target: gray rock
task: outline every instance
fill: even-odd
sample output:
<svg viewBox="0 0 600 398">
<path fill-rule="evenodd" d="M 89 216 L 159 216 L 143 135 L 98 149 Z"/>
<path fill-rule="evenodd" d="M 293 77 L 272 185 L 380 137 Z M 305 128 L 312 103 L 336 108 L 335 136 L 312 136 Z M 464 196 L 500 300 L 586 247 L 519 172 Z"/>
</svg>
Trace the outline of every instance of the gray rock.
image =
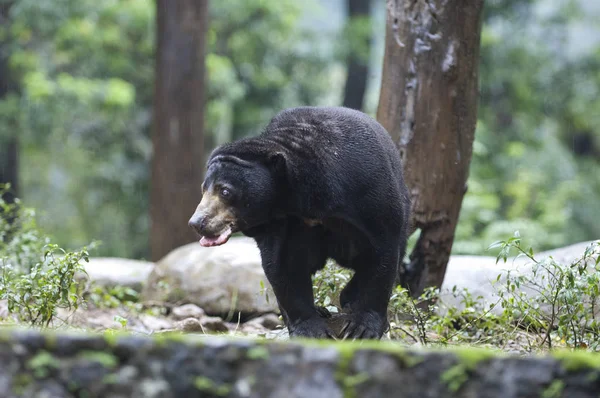
<svg viewBox="0 0 600 398">
<path fill-rule="evenodd" d="M 152 315 L 146 314 L 142 314 L 140 317 L 141 322 L 151 331 L 157 331 L 167 329 L 174 329 L 174 323 L 170 320 L 164 318 L 160 318 Z"/>
<path fill-rule="evenodd" d="M 83 262 L 84 268 L 88 275 L 81 273 L 76 274 L 77 280 L 83 281 L 87 280 L 92 282 L 97 285 L 109 287 L 118 286 L 129 287 L 139 292 L 154 267 L 154 263 L 150 262 L 120 258 L 100 257 L 90 257 L 88 263 Z"/>
<path fill-rule="evenodd" d="M 216 332 L 226 332 L 230 330 L 225 323 L 224 320 L 218 317 L 210 317 L 206 316 L 201 319 L 200 323 L 205 331 Z"/>
<path fill-rule="evenodd" d="M 196 304 L 210 315 L 224 315 L 232 311 L 247 314 L 274 312 L 278 311 L 276 302 L 272 296 L 269 303 L 261 290 L 261 282 L 266 289 L 270 287 L 262 269 L 259 251 L 253 239 L 242 237 L 235 237 L 223 246 L 206 248 L 194 243 L 177 248 L 158 262 L 150 274 L 142 293 L 142 301 L 164 301 L 177 304 L 183 302 Z"/>
<path fill-rule="evenodd" d="M 187 318 L 182 320 L 177 323 L 177 329 L 182 331 L 185 332 L 204 332 L 203 327 L 199 320 L 195 318 Z"/>
<path fill-rule="evenodd" d="M 170 338 L 164 335 L 160 339 L 125 336 L 101 343 L 97 335 L 44 333 L 18 330 L 2 330 L 0 336 L 0 396 L 10 398 L 18 396 L 47 397 L 82 396 L 109 397 L 160 397 L 168 398 L 214 396 L 251 397 L 340 398 L 344 396 L 414 398 L 469 398 L 473 397 L 504 398 L 549 397 L 596 398 L 600 389 L 599 371 L 594 353 L 563 353 L 573 358 L 565 360 L 550 356 L 521 358 L 480 351 L 445 351 L 410 350 L 392 342 L 363 344 L 359 342 L 329 343 L 288 343 L 187 335 Z M 16 344 L 25 346 L 18 353 L 12 349 Z"/>
<path fill-rule="evenodd" d="M 272 330 L 276 329 L 280 326 L 283 326 L 283 322 L 278 315 L 272 313 L 270 314 L 265 314 L 256 318 L 252 319 L 245 324 L 259 325 L 267 329 Z"/>
<path fill-rule="evenodd" d="M 204 310 L 194 304 L 184 304 L 186 305 L 179 306 L 172 309 L 172 317 L 177 320 L 180 320 L 192 317 L 198 319 L 204 316 L 205 314 Z"/>
<path fill-rule="evenodd" d="M 489 256 L 472 256 L 454 255 L 450 257 L 441 291 L 438 313 L 444 315 L 449 307 L 464 308 L 462 297 L 454 297 L 452 291 L 455 286 L 459 292 L 466 288 L 474 298 L 481 296 L 480 302 L 484 304 L 486 309 L 492 304 L 496 304 L 499 300 L 498 289 L 506 283 L 508 272 L 514 277 L 522 275 L 541 283 L 541 278 L 547 278 L 548 273 L 539 271 L 534 277 L 533 271 L 534 267 L 533 262 L 525 257 L 513 258 L 508 258 L 505 264 L 501 259 L 496 265 L 496 258 Z M 535 258 L 540 261 L 551 257 L 559 263 L 567 265 L 581 257 L 592 241 L 575 244 L 562 248 L 534 254 Z M 524 285 L 517 293 L 522 292 L 531 297 L 539 297 L 539 292 L 530 286 Z M 498 315 L 502 313 L 502 309 L 498 304 L 490 312 Z M 547 306 L 542 305 L 540 310 L 550 313 L 551 309 Z M 600 313 L 595 313 L 596 318 L 600 320 Z"/>
</svg>

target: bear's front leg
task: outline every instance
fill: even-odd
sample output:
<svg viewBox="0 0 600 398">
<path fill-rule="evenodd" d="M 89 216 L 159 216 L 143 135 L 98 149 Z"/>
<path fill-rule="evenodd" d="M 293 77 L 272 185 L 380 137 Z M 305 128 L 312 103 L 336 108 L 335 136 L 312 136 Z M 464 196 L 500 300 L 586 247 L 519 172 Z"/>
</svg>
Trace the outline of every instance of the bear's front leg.
<svg viewBox="0 0 600 398">
<path fill-rule="evenodd" d="M 326 257 L 318 236 L 313 236 L 301 226 L 296 226 L 292 223 L 288 223 L 285 228 L 280 228 L 277 232 L 261 238 L 256 238 L 261 253 L 263 269 L 272 287 L 291 338 L 303 337 L 308 338 L 335 338 L 334 334 L 327 324 L 322 312 L 315 306 L 312 285 L 311 272 L 324 266 Z"/>
<path fill-rule="evenodd" d="M 323 338 L 334 338 L 334 334 L 329 328 L 324 317 L 314 304 L 314 297 L 312 291 L 312 284 L 310 273 L 300 272 L 299 267 L 295 267 L 294 261 L 288 260 L 275 263 L 269 262 L 265 268 L 265 273 L 272 287 L 282 314 L 285 314 L 284 320 L 288 328 L 290 337 Z"/>
</svg>

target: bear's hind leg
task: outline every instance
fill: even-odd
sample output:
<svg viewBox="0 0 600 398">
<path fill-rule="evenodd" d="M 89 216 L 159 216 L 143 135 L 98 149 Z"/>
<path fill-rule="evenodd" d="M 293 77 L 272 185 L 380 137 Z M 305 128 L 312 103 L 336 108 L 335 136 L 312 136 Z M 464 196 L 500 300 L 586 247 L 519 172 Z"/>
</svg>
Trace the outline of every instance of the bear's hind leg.
<svg viewBox="0 0 600 398">
<path fill-rule="evenodd" d="M 344 339 L 380 339 L 387 328 L 387 308 L 394 284 L 397 271 L 399 253 L 398 244 L 386 247 L 382 245 L 379 249 L 366 251 L 355 258 L 349 266 L 355 270 L 354 276 L 341 293 L 340 300 L 344 311 L 347 311 L 347 320 L 341 330 L 340 337 Z"/>
</svg>

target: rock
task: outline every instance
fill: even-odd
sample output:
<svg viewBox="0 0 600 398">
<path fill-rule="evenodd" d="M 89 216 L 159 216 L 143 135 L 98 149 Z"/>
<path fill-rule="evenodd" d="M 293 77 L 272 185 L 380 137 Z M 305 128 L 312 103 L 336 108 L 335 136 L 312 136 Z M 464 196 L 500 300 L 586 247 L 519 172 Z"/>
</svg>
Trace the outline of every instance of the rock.
<svg viewBox="0 0 600 398">
<path fill-rule="evenodd" d="M 199 321 L 204 331 L 211 332 L 227 332 L 230 330 L 225 323 L 222 318 L 216 317 L 204 317 Z"/>
<path fill-rule="evenodd" d="M 493 352 L 464 348 L 457 352 L 450 350 L 407 349 L 396 343 L 386 342 L 365 345 L 360 342 L 346 342 L 342 345 L 271 341 L 256 342 L 248 339 L 234 339 L 211 336 L 171 336 L 164 334 L 161 338 L 122 336 L 108 341 L 100 336 L 87 334 L 28 331 L 18 330 L 0 331 L 0 397 L 29 396 L 41 397 L 74 396 L 121 397 L 159 397 L 164 398 L 210 396 L 255 397 L 338 398 L 346 396 L 411 398 L 424 397 L 466 398 L 471 397 L 501 398 L 542 397 L 594 398 L 598 396 L 598 370 L 595 354 L 587 352 L 566 352 L 531 357 L 501 356 Z"/>
<path fill-rule="evenodd" d="M 273 330 L 284 324 L 277 314 L 269 313 L 271 314 L 265 314 L 256 318 L 252 319 L 245 324 L 259 325 L 269 330 Z"/>
<path fill-rule="evenodd" d="M 143 314 L 140 316 L 140 320 L 147 329 L 151 331 L 157 331 L 167 329 L 174 329 L 174 323 L 164 318 L 161 318 L 147 314 Z"/>
<path fill-rule="evenodd" d="M 195 318 L 186 318 L 177 323 L 177 329 L 184 332 L 204 332 L 203 327 L 199 320 Z"/>
<path fill-rule="evenodd" d="M 89 280 L 95 284 L 108 287 L 118 286 L 129 287 L 139 292 L 147 279 L 154 266 L 154 263 L 143 261 L 119 258 L 111 258 L 91 257 L 88 263 L 83 262 L 85 269 L 89 276 Z M 78 280 L 87 280 L 86 274 L 79 273 L 76 276 Z"/>
<path fill-rule="evenodd" d="M 111 329 L 121 329 L 122 325 L 114 318 L 118 313 L 114 310 L 101 310 L 99 311 L 91 311 L 87 313 L 78 313 L 79 316 L 77 320 L 77 324 L 89 328 L 96 330 Z"/>
<path fill-rule="evenodd" d="M 486 309 L 492 304 L 499 303 L 498 287 L 505 286 L 509 271 L 513 277 L 521 275 L 543 284 L 542 278 L 547 278 L 548 273 L 539 271 L 533 275 L 534 263 L 526 257 L 509 258 L 505 264 L 501 259 L 496 265 L 496 257 L 485 256 L 453 255 L 449 261 L 444 281 L 440 290 L 440 300 L 438 313 L 443 314 L 447 312 L 448 307 L 465 308 L 461 297 L 454 297 L 452 290 L 455 286 L 458 292 L 465 288 L 469 291 L 474 299 L 481 295 L 480 301 Z M 586 249 L 593 241 L 579 243 L 565 247 L 535 254 L 534 257 L 539 261 L 551 257 L 560 264 L 568 264 L 582 257 Z M 520 292 L 524 292 L 530 297 L 537 297 L 540 293 L 528 286 L 521 286 Z M 499 316 L 502 312 L 502 307 L 497 305 L 490 312 Z M 542 305 L 541 309 L 549 313 L 551 308 Z M 600 314 L 595 314 L 598 319 Z"/>
<path fill-rule="evenodd" d="M 242 237 L 234 237 L 225 245 L 209 248 L 203 247 L 196 243 L 189 244 L 176 249 L 159 261 L 150 274 L 141 296 L 143 301 L 165 301 L 178 304 L 183 302 L 196 304 L 210 315 L 227 315 L 231 310 L 245 314 L 252 314 L 279 311 L 272 293 L 269 303 L 261 291 L 261 282 L 266 289 L 270 287 L 262 269 L 259 251 L 253 239 Z M 165 289 L 164 284 L 168 285 Z"/>
<path fill-rule="evenodd" d="M 235 330 L 236 334 L 241 334 L 245 336 L 252 337 L 262 337 L 267 335 L 271 331 L 260 324 L 248 322 L 249 323 L 240 324 Z"/>
<path fill-rule="evenodd" d="M 204 316 L 205 314 L 204 310 L 194 304 L 187 304 L 173 308 L 171 314 L 174 319 L 179 320 L 192 317 L 198 319 Z"/>
<path fill-rule="evenodd" d="M 0 300 L 0 320 L 4 320 L 8 318 L 9 318 L 10 314 L 8 308 L 8 301 L 6 300 Z"/>
</svg>

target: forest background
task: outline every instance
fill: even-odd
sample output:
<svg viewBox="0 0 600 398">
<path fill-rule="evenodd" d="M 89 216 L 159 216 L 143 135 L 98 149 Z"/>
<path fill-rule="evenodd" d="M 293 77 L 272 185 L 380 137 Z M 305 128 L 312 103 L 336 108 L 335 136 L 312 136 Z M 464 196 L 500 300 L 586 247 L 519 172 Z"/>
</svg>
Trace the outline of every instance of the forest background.
<svg viewBox="0 0 600 398">
<path fill-rule="evenodd" d="M 18 197 L 38 212 L 39 224 L 58 244 L 69 248 L 82 246 L 97 238 L 103 243 L 93 254 L 143 259 L 150 257 L 150 197 L 152 144 L 151 135 L 154 87 L 155 5 L 153 0 L 21 0 L 12 2 L 9 13 L 3 15 L 0 1 L 0 41 L 6 70 L 0 70 L 5 90 L 0 97 L 0 162 L 13 162 L 0 168 L 16 173 Z M 595 219 L 600 212 L 600 25 L 600 3 L 591 1 L 541 0 L 487 0 L 485 4 L 481 46 L 478 120 L 468 183 L 453 247 L 454 254 L 484 254 L 490 243 L 519 231 L 537 251 L 600 237 L 600 225 Z M 280 109 L 300 105 L 339 105 L 352 102 L 374 117 L 379 95 L 385 28 L 385 1 L 372 1 L 366 15 L 348 18 L 348 0 L 277 1 L 237 0 L 210 2 L 206 66 L 207 75 L 204 138 L 206 155 L 218 144 L 257 133 Z M 347 88 L 361 79 L 345 80 L 353 62 L 366 64 L 364 96 Z"/>
</svg>

